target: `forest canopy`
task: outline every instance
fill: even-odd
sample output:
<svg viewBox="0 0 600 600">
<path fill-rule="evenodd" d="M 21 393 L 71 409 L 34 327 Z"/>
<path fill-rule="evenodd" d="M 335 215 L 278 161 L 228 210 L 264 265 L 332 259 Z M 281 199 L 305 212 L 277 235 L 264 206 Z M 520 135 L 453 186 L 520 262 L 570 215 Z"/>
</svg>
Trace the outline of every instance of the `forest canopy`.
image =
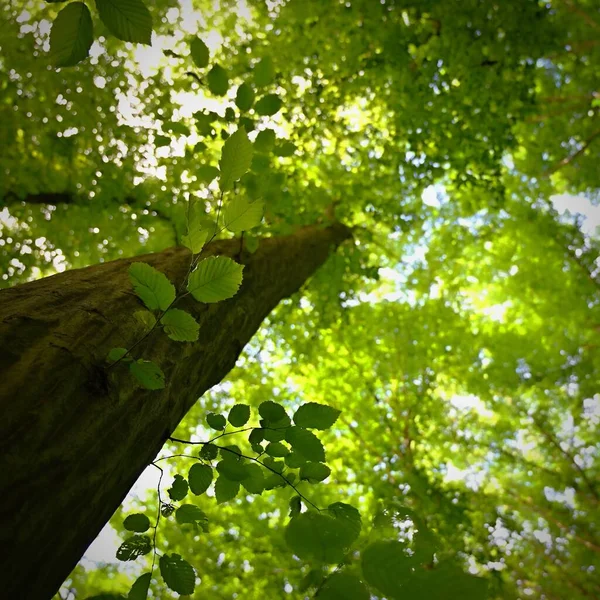
<svg viewBox="0 0 600 600">
<path fill-rule="evenodd" d="M 168 598 L 369 600 L 593 599 L 600 596 L 599 474 L 600 196 L 600 5 L 598 0 L 154 0 L 13 0 L 0 5 L 0 395 L 2 424 L 1 546 L 14 549 L 13 597 L 79 600 Z"/>
</svg>

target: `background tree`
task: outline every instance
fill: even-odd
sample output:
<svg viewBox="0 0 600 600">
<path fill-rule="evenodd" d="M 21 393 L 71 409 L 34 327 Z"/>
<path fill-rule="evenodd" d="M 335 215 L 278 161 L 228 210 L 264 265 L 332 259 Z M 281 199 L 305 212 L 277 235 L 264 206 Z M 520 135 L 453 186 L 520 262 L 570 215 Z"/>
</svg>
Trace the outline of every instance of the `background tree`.
<svg viewBox="0 0 600 600">
<path fill-rule="evenodd" d="M 362 511 L 362 532 L 336 571 L 308 557 L 293 558 L 283 533 L 291 487 L 219 504 L 198 500 L 212 527 L 209 534 L 165 515 L 155 540 L 159 554 L 181 554 L 195 566 L 200 589 L 214 597 L 340 597 L 345 575 L 358 577 L 380 596 L 483 597 L 479 582 L 445 570 L 448 560 L 485 579 L 490 597 L 592 598 L 598 595 L 597 389 L 598 240 L 578 217 L 561 216 L 551 198 L 571 192 L 597 199 L 599 150 L 597 93 L 600 14 L 595 2 L 416 2 L 412 4 L 292 0 L 284 5 L 156 1 L 150 9 L 154 31 L 151 48 L 121 42 L 99 7 L 90 7 L 95 39 L 88 58 L 73 68 L 48 68 L 49 30 L 63 4 L 21 1 L 2 8 L 2 154 L 0 263 L 6 286 L 4 363 L 5 415 L 26 414 L 6 422 L 6 439 L 21 443 L 17 459 L 32 473 L 75 453 L 69 413 L 57 408 L 52 421 L 60 424 L 55 455 L 39 453 L 36 428 L 47 423 L 14 397 L 40 398 L 51 383 L 68 380 L 47 356 L 31 363 L 34 369 L 9 368 L 16 356 L 41 356 L 39 314 L 51 310 L 35 290 L 73 294 L 73 303 L 93 312 L 81 315 L 81 327 L 104 333 L 90 336 L 86 367 L 102 371 L 109 347 L 135 344 L 133 313 L 137 307 L 123 262 L 60 276 L 74 283 L 92 273 L 114 273 L 115 279 L 92 279 L 98 303 L 52 278 L 12 289 L 13 285 L 69 269 L 160 250 L 184 241 L 191 198 L 213 219 L 221 205 L 217 167 L 225 138 L 243 125 L 253 141 L 254 159 L 232 195 L 266 203 L 263 224 L 245 237 L 247 268 L 263 283 L 214 308 L 222 315 L 256 293 L 269 295 L 268 308 L 297 288 L 329 252 L 331 212 L 354 234 L 297 295 L 277 306 L 226 380 L 191 409 L 172 438 L 208 440 L 204 416 L 242 402 L 255 409 L 272 398 L 293 412 L 301 402 L 319 402 L 343 411 L 333 428 L 323 435 L 331 474 L 323 485 L 298 484 L 318 507 L 342 500 Z M 134 415 L 144 413 L 149 398 L 178 397 L 154 416 L 162 427 L 151 445 L 124 434 L 111 455 L 89 449 L 90 460 L 101 470 L 127 469 L 106 505 L 101 494 L 76 515 L 60 509 L 68 491 L 51 503 L 39 491 L 47 481 L 10 468 L 24 480 L 3 496 L 13 515 L 19 505 L 30 525 L 7 530 L 11 538 L 51 531 L 31 507 L 56 506 L 63 531 L 72 519 L 90 519 L 96 532 L 199 394 L 226 374 L 223 367 L 202 385 L 187 386 L 189 368 L 174 354 L 166 367 L 168 386 L 164 392 L 138 391 L 127 377 L 108 389 Z M 294 262 L 278 251 L 279 272 L 295 281 L 285 286 L 261 268 L 264 251 L 307 231 L 318 232 L 326 242 L 318 256 L 306 252 Z M 391 583 L 370 567 L 388 556 L 378 540 L 410 543 L 428 557 Z M 79 566 L 66 584 L 78 598 L 101 592 L 124 594 L 129 583 L 110 566 L 95 574 Z M 168 442 L 158 458 L 166 470 L 157 494 L 128 502 L 152 516 L 166 501 L 174 473 L 187 474 L 190 459 L 160 459 L 185 452 L 180 442 Z M 180 249 L 145 258 L 179 281 L 185 276 L 188 252 Z M 69 537 L 57 531 L 54 542 L 32 545 L 39 561 L 70 546 Z M 228 352 L 218 346 L 229 366 L 264 316 L 266 308 Z M 110 412 L 97 422 L 88 440 L 110 440 Z M 218 241 L 214 251 L 238 256 L 241 241 Z M 173 349 L 166 343 L 147 350 L 163 361 Z M 164 594 L 165 580 L 152 573 L 151 594 Z M 201 349 L 200 342 L 176 348 L 188 358 Z M 57 309 L 53 319 L 69 323 L 74 312 Z M 73 373 L 73 358 L 63 355 L 63 373 Z M 91 537 L 69 551 L 73 562 Z M 206 62 L 195 35 L 210 46 Z M 110 522 L 124 534 L 123 513 Z M 34 377 L 39 363 L 53 375 Z M 101 487 L 88 481 L 89 499 Z M 405 555 L 393 556 L 395 573 Z M 269 238 L 251 255 L 257 238 Z"/>
</svg>

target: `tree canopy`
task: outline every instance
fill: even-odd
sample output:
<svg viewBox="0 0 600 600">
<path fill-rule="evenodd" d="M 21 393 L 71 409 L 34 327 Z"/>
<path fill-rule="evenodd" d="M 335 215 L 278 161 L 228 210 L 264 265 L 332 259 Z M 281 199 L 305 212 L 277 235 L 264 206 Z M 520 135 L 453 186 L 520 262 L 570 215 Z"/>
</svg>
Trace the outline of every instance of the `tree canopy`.
<svg viewBox="0 0 600 600">
<path fill-rule="evenodd" d="M 208 241 L 237 238 L 250 255 L 262 240 L 292 234 L 306 227 L 343 223 L 352 234 L 298 292 L 277 305 L 244 350 L 232 372 L 194 404 L 144 476 L 109 523 L 119 537 L 111 563 L 81 561 L 55 598 L 168 598 L 172 597 L 330 599 L 588 599 L 600 596 L 598 336 L 600 332 L 600 242 L 593 218 L 577 212 L 597 208 L 600 188 L 600 6 L 596 0 L 418 0 L 281 0 L 160 0 L 14 1 L 0 5 L 0 272 L 5 289 L 73 269 L 183 245 L 197 255 Z M 150 332 L 159 324 L 173 343 L 202 344 L 194 317 L 172 304 L 183 293 L 206 305 L 234 298 L 245 271 L 235 255 L 193 259 L 182 288 L 142 261 L 129 266 L 131 293 L 140 299 L 138 319 Z M 171 385 L 158 366 L 126 348 L 106 349 L 109 367 L 126 365 L 140 386 L 152 390 Z"/>
</svg>

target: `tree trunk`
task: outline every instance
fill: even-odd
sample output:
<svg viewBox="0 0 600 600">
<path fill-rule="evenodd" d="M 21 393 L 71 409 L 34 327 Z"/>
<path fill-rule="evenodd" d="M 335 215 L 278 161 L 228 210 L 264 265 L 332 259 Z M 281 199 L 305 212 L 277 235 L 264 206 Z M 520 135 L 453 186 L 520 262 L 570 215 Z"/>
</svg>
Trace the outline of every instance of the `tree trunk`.
<svg viewBox="0 0 600 600">
<path fill-rule="evenodd" d="M 166 374 L 167 388 L 156 392 L 138 388 L 123 364 L 107 371 L 105 357 L 112 347 L 131 347 L 141 334 L 132 313 L 143 307 L 131 288 L 126 270 L 131 262 L 142 260 L 164 272 L 178 287 L 184 279 L 190 262 L 190 252 L 181 248 L 70 271 L 0 292 L 0 540 L 3 577 L 1 594 L 6 597 L 48 600 L 55 593 L 143 471 L 190 408 L 205 391 L 223 379 L 235 363 L 240 352 L 280 300 L 296 292 L 328 256 L 332 249 L 351 236 L 348 228 L 340 224 L 306 227 L 289 236 L 263 239 L 254 255 L 243 251 L 237 260 L 245 264 L 243 283 L 236 297 L 210 306 L 185 298 L 177 305 L 193 313 L 200 325 L 200 337 L 197 343 L 177 343 L 156 330 L 132 354 L 157 362 Z M 203 253 L 238 257 L 240 240 L 214 241 Z"/>
</svg>

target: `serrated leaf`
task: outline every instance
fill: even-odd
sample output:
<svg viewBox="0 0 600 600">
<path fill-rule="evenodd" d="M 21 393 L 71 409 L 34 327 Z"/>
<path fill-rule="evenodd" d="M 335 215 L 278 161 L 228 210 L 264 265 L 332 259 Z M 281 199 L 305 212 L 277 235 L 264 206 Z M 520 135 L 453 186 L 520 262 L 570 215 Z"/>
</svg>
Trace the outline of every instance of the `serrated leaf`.
<svg viewBox="0 0 600 600">
<path fill-rule="evenodd" d="M 281 109 L 283 105 L 283 101 L 275 94 L 269 94 L 264 96 L 257 101 L 254 108 L 257 113 L 262 116 L 271 116 L 276 114 Z"/>
<path fill-rule="evenodd" d="M 243 266 L 224 256 L 212 256 L 201 261 L 189 277 L 187 288 L 195 299 L 201 302 L 208 303 L 218 302 L 232 297 L 237 293 L 243 277 Z"/>
<path fill-rule="evenodd" d="M 231 481 L 240 482 L 248 477 L 247 465 L 234 458 L 225 458 L 217 464 L 216 468 L 220 475 L 225 477 Z"/>
<path fill-rule="evenodd" d="M 300 468 L 300 479 L 309 481 L 311 483 L 316 483 L 325 480 L 331 473 L 330 468 L 324 464 L 316 462 L 310 462 L 302 465 Z"/>
<path fill-rule="evenodd" d="M 285 437 L 286 441 L 290 444 L 294 451 L 299 453 L 309 460 L 315 462 L 325 462 L 325 453 L 324 448 L 321 442 L 313 433 L 306 429 L 295 426 L 287 429 Z"/>
<path fill-rule="evenodd" d="M 257 464 L 250 464 L 246 466 L 247 477 L 241 481 L 241 485 L 245 488 L 248 493 L 255 494 L 261 494 L 265 488 L 265 481 L 263 469 Z"/>
<path fill-rule="evenodd" d="M 261 428 L 253 428 L 248 437 L 249 442 L 252 444 L 260 444 L 264 439 L 264 430 Z"/>
<path fill-rule="evenodd" d="M 81 2 L 72 2 L 66 6 L 59 12 L 52 25 L 50 33 L 50 58 L 54 65 L 58 67 L 74 66 L 89 56 L 89 50 L 93 42 L 93 25 L 91 15 L 87 6 Z"/>
<path fill-rule="evenodd" d="M 194 592 L 195 586 L 195 572 L 192 566 L 178 554 L 164 555 L 160 558 L 159 563 L 160 571 L 164 581 L 169 588 L 179 594 L 184 595 L 190 595 Z"/>
<path fill-rule="evenodd" d="M 214 95 L 221 96 L 225 95 L 229 88 L 229 79 L 227 71 L 216 63 L 209 72 L 206 77 L 209 89 Z"/>
<path fill-rule="evenodd" d="M 127 530 L 135 532 L 140 533 L 147 531 L 150 526 L 150 522 L 149 518 L 145 515 L 140 513 L 136 513 L 128 516 L 124 519 L 123 525 Z"/>
<path fill-rule="evenodd" d="M 142 262 L 133 262 L 128 269 L 130 280 L 135 292 L 150 310 L 167 310 L 171 303 L 175 300 L 176 294 L 175 288 L 165 275 L 149 265 Z"/>
<path fill-rule="evenodd" d="M 213 479 L 213 470 L 210 466 L 201 464 L 195 464 L 189 469 L 188 476 L 189 488 L 194 495 L 200 495 L 206 492 Z M 206 448 L 206 446 L 202 449 Z"/>
<path fill-rule="evenodd" d="M 214 413 L 208 413 L 206 416 L 206 420 L 208 424 L 212 429 L 219 430 L 223 430 L 226 426 L 227 423 L 225 418 L 223 415 Z"/>
<path fill-rule="evenodd" d="M 179 501 L 183 499 L 187 495 L 188 491 L 188 482 L 180 474 L 176 474 L 173 481 L 172 486 L 168 489 L 168 493 L 170 497 L 173 501 Z"/>
<path fill-rule="evenodd" d="M 197 506 L 193 504 L 184 504 L 178 508 L 175 514 L 176 521 L 181 525 L 184 524 L 202 524 L 208 521 L 207 515 Z"/>
<path fill-rule="evenodd" d="M 300 514 L 302 506 L 302 501 L 300 496 L 294 496 L 290 499 L 289 508 L 289 513 L 290 519 Z"/>
<path fill-rule="evenodd" d="M 261 417 L 266 421 L 270 423 L 276 423 L 285 419 L 286 419 L 287 415 L 284 408 L 279 404 L 275 402 L 271 401 L 265 401 L 260 404 L 258 410 Z"/>
<path fill-rule="evenodd" d="M 227 191 L 233 187 L 233 183 L 239 179 L 249 170 L 252 163 L 253 149 L 252 145 L 244 128 L 241 127 L 229 137 L 223 146 L 221 156 L 219 163 L 220 173 L 220 187 L 221 191 Z"/>
<path fill-rule="evenodd" d="M 152 544 L 151 539 L 147 536 L 139 535 L 135 535 L 126 539 L 120 546 L 117 551 L 116 556 L 117 559 L 123 561 L 135 560 L 139 556 L 147 554 L 152 550 Z"/>
<path fill-rule="evenodd" d="M 156 323 L 156 318 L 150 311 L 146 310 L 139 310 L 134 312 L 134 317 L 144 328 L 148 330 L 152 328 Z"/>
<path fill-rule="evenodd" d="M 235 498 L 239 491 L 240 487 L 240 481 L 234 481 L 221 475 L 217 479 L 215 485 L 215 495 L 217 500 L 217 504 L 221 504 Z"/>
<path fill-rule="evenodd" d="M 266 446 L 265 452 L 269 455 L 273 457 L 284 457 L 291 452 L 285 445 L 280 442 L 271 442 Z"/>
<path fill-rule="evenodd" d="M 293 418 L 295 424 L 301 427 L 323 430 L 330 428 L 334 424 L 341 413 L 342 412 L 329 406 L 313 402 L 301 405 L 294 415 Z"/>
<path fill-rule="evenodd" d="M 217 456 L 219 451 L 218 447 L 213 444 L 208 443 L 204 445 L 200 451 L 199 455 L 201 459 L 208 460 L 214 460 Z"/>
<path fill-rule="evenodd" d="M 193 60 L 195 64 L 198 68 L 203 68 L 208 65 L 210 56 L 208 47 L 206 45 L 203 40 L 196 36 L 190 43 L 190 52 Z"/>
<path fill-rule="evenodd" d="M 178 309 L 171 309 L 166 312 L 161 321 L 165 332 L 169 338 L 175 341 L 186 342 L 193 342 L 198 340 L 199 330 L 199 325 L 193 317 L 188 312 Z"/>
<path fill-rule="evenodd" d="M 276 135 L 274 130 L 270 129 L 264 129 L 258 133 L 254 143 L 254 148 L 261 152 L 265 152 L 269 150 L 274 146 L 276 139 Z"/>
<path fill-rule="evenodd" d="M 188 233 L 182 236 L 181 240 L 183 245 L 189 249 L 194 254 L 200 253 L 206 243 L 208 236 L 208 231 L 203 229 L 195 228 L 189 228 Z"/>
<path fill-rule="evenodd" d="M 371 596 L 367 588 L 361 580 L 354 575 L 343 572 L 338 572 L 331 575 L 326 581 L 319 591 L 316 597 L 320 600 L 369 600 Z"/>
<path fill-rule="evenodd" d="M 235 427 L 242 427 L 249 421 L 250 417 L 250 406 L 243 404 L 235 404 L 229 412 L 228 417 L 229 422 Z"/>
<path fill-rule="evenodd" d="M 329 504 L 328 509 L 329 513 L 334 516 L 337 520 L 343 523 L 355 540 L 359 536 L 362 525 L 361 517 L 359 511 L 354 507 L 348 504 L 340 502 Z"/>
<path fill-rule="evenodd" d="M 263 430 L 263 439 L 270 442 L 278 442 L 284 440 L 285 436 L 285 429 L 272 429 L 266 428 L 267 422 L 262 423 L 266 426 Z"/>
<path fill-rule="evenodd" d="M 135 581 L 130 590 L 127 597 L 128 600 L 147 600 L 151 578 L 151 573 L 144 573 Z"/>
<path fill-rule="evenodd" d="M 109 352 L 106 359 L 108 363 L 112 363 L 122 359 L 126 355 L 128 351 L 126 348 L 112 348 Z"/>
<path fill-rule="evenodd" d="M 97 9 L 102 22 L 106 25 L 107 29 L 120 40 L 150 45 L 152 32 L 152 17 L 146 6 L 142 0 L 96 0 Z"/>
<path fill-rule="evenodd" d="M 242 111 L 248 111 L 252 106 L 254 102 L 255 96 L 253 89 L 246 83 L 244 83 L 239 86 L 236 94 L 236 98 L 235 102 L 238 108 Z"/>
<path fill-rule="evenodd" d="M 309 511 L 292 518 L 286 529 L 285 536 L 286 541 L 294 553 L 300 558 L 307 560 L 315 560 L 325 563 L 337 563 L 341 562 L 346 552 L 356 538 L 343 522 L 327 515 Z"/>
<path fill-rule="evenodd" d="M 273 82 L 275 75 L 275 69 L 271 57 L 267 56 L 259 61 L 253 70 L 254 81 L 258 87 L 263 87 L 268 85 Z"/>
<path fill-rule="evenodd" d="M 264 201 L 258 201 L 251 202 L 244 196 L 238 195 L 232 198 L 225 207 L 224 212 L 224 226 L 230 231 L 234 233 L 238 233 L 249 230 L 259 225 L 262 219 L 264 211 Z"/>
<path fill-rule="evenodd" d="M 131 363 L 130 364 L 130 370 L 142 387 L 149 390 L 156 390 L 165 388 L 165 376 L 162 370 L 156 364 L 151 361 L 147 361 L 140 359 Z"/>
</svg>

